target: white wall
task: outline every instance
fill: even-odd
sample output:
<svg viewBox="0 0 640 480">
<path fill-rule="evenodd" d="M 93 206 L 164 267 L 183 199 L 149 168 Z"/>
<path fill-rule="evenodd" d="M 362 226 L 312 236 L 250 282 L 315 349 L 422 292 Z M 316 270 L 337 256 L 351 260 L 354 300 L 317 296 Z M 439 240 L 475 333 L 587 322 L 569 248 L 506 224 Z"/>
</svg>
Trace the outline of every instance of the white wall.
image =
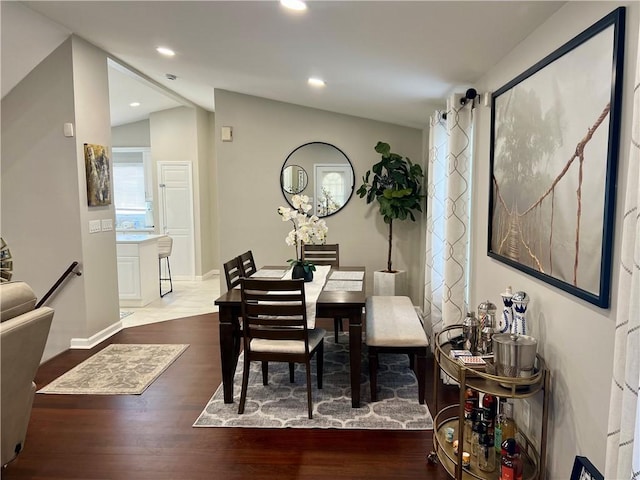
<svg viewBox="0 0 640 480">
<path fill-rule="evenodd" d="M 110 145 L 109 109 L 106 76 L 106 55 L 78 38 L 69 38 L 2 99 L 2 235 L 10 246 L 14 260 L 14 279 L 27 281 L 41 299 L 72 261 L 79 261 L 83 276 L 71 276 L 47 304 L 56 309 L 43 360 L 68 349 L 72 338 L 88 338 L 104 328 L 119 321 L 115 251 L 115 238 L 112 231 L 88 235 L 88 220 L 114 217 L 113 206 L 88 208 L 85 182 L 83 142 Z M 76 137 L 63 137 L 63 125 L 66 121 L 75 124 Z"/>
<path fill-rule="evenodd" d="M 154 165 L 161 161 L 191 161 L 193 170 L 194 208 L 195 228 L 194 232 L 195 240 L 195 277 L 202 277 L 215 267 L 212 263 L 216 247 L 215 240 L 212 236 L 212 213 L 210 209 L 208 193 L 202 189 L 212 188 L 207 182 L 212 154 L 209 141 L 206 137 L 211 130 L 209 124 L 210 118 L 205 111 L 197 107 L 179 107 L 150 114 L 150 130 L 152 158 Z M 158 201 L 154 203 L 154 218 L 159 219 Z M 154 167 L 154 185 L 158 186 L 157 175 L 157 168 Z M 203 256 L 203 249 L 207 252 Z"/>
<path fill-rule="evenodd" d="M 213 113 L 197 107 L 196 111 L 197 127 L 198 166 L 196 179 L 199 208 L 199 216 L 197 220 L 200 233 L 199 265 L 201 271 L 196 274 L 205 277 L 218 270 L 217 249 L 217 238 L 214 234 L 214 226 L 217 221 L 217 216 L 214 209 L 213 200 L 215 193 L 213 178 L 214 158 L 213 126 L 215 117 Z"/>
<path fill-rule="evenodd" d="M 612 307 L 608 310 L 598 308 L 558 289 L 535 279 L 492 259 L 487 256 L 490 116 L 490 109 L 480 108 L 476 133 L 477 151 L 474 182 L 474 207 L 473 254 L 471 304 L 475 306 L 487 298 L 501 306 L 500 293 L 508 285 L 527 292 L 531 298 L 528 315 L 532 335 L 539 339 L 539 351 L 546 359 L 552 377 L 548 451 L 548 479 L 568 479 L 575 455 L 586 455 L 602 473 L 604 468 L 608 411 L 612 366 L 619 251 L 619 243 L 615 244 L 612 298 Z M 638 18 L 640 8 L 637 2 L 569 2 L 495 66 L 476 87 L 483 91 L 494 91 L 502 86 L 620 5 L 627 5 L 627 35 L 624 79 L 623 114 L 617 202 L 616 239 L 620 238 L 619 231 L 626 178 L 631 122 L 630 98 L 637 58 Z M 531 422 L 535 427 L 534 433 L 539 433 L 538 419 L 541 415 L 541 399 L 539 395 L 533 400 Z"/>
<path fill-rule="evenodd" d="M 113 147 L 150 147 L 150 124 L 149 119 L 113 127 L 111 131 Z"/>
<path fill-rule="evenodd" d="M 80 205 L 80 233 L 82 237 L 83 253 L 83 277 L 86 287 L 85 295 L 86 307 L 85 331 L 74 335 L 83 339 L 88 338 L 119 321 L 119 296 L 118 292 L 115 229 L 94 234 L 89 234 L 88 221 L 110 219 L 115 225 L 115 206 L 112 201 L 110 205 L 102 207 L 87 207 L 86 178 L 84 156 L 84 143 L 96 144 L 111 147 L 111 136 L 107 58 L 106 53 L 75 35 L 72 39 L 73 52 L 74 102 L 76 118 L 77 180 L 80 186 L 78 201 Z M 113 178 L 111 165 L 111 179 Z"/>
<path fill-rule="evenodd" d="M 277 212 L 278 206 L 287 205 L 280 188 L 280 172 L 287 156 L 300 145 L 314 141 L 323 141 L 337 146 L 348 156 L 354 168 L 357 191 L 364 174 L 380 157 L 373 149 L 379 140 L 390 144 L 394 152 L 407 156 L 417 163 L 421 163 L 422 135 L 420 130 L 323 111 L 221 90 L 215 90 L 216 116 L 215 136 L 218 174 L 217 195 L 219 205 L 220 263 L 251 249 L 258 265 L 281 265 L 294 255 L 293 247 L 287 246 L 284 239 L 290 229 L 290 224 L 283 223 Z M 386 268 L 388 228 L 380 216 L 376 205 L 369 206 L 354 193 L 349 203 L 335 215 L 325 218 L 329 228 L 328 243 L 340 243 L 341 263 L 347 265 L 364 265 L 367 269 L 367 291 L 372 292 L 373 271 Z M 395 222 L 393 268 L 408 270 L 411 296 L 416 306 L 421 304 L 423 279 L 424 221 L 423 215 L 418 222 Z M 233 142 L 221 142 L 220 126 L 233 126 Z M 222 277 L 221 289 L 226 292 L 226 285 Z"/>
</svg>

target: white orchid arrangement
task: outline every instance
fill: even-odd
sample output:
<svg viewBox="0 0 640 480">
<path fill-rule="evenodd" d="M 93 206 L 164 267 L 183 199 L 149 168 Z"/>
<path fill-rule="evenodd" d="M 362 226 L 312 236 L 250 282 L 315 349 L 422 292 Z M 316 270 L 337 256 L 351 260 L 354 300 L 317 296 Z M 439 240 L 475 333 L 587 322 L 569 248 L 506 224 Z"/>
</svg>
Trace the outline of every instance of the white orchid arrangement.
<svg viewBox="0 0 640 480">
<path fill-rule="evenodd" d="M 326 237 L 328 230 L 326 222 L 315 215 L 307 215 L 312 208 L 309 197 L 305 195 L 293 195 L 290 200 L 294 208 L 279 206 L 278 212 L 284 222 L 289 221 L 293 223 L 294 227 L 288 234 L 285 239 L 287 245 L 295 247 L 296 254 L 296 258 L 287 260 L 293 265 L 302 265 L 306 271 L 315 271 L 315 267 L 312 263 L 302 260 L 302 244 L 322 244 L 326 242 Z"/>
</svg>

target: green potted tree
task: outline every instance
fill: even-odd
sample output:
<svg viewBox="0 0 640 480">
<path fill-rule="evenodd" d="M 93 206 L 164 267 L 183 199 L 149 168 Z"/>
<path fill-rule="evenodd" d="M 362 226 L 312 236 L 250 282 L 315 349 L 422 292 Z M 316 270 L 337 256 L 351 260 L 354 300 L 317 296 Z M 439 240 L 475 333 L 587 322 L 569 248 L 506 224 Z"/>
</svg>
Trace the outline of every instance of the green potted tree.
<svg viewBox="0 0 640 480">
<path fill-rule="evenodd" d="M 366 198 L 367 205 L 377 200 L 380 212 L 385 223 L 389 225 L 388 242 L 387 269 L 380 272 L 374 272 L 374 294 L 392 295 L 403 294 L 404 285 L 394 286 L 398 283 L 406 282 L 406 276 L 403 280 L 397 278 L 399 272 L 392 268 L 393 220 L 406 220 L 417 221 L 414 212 L 422 212 L 421 204 L 423 199 L 422 188 L 423 171 L 419 164 L 413 164 L 410 159 L 392 152 L 388 143 L 378 142 L 374 150 L 380 154 L 382 159 L 368 170 L 363 178 L 363 183 L 356 192 L 362 198 Z"/>
</svg>

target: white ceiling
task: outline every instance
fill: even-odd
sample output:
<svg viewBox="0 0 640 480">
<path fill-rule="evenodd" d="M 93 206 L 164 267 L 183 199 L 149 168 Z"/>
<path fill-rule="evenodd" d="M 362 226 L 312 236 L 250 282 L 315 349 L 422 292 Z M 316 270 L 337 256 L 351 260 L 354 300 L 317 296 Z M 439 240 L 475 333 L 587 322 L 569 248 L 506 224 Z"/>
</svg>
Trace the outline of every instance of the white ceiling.
<svg viewBox="0 0 640 480">
<path fill-rule="evenodd" d="M 424 127 L 431 108 L 440 106 L 450 93 L 468 88 L 566 2 L 536 1 L 310 1 L 306 13 L 292 13 L 283 9 L 276 0 L 260 1 L 165 1 L 147 2 L 129 1 L 23 2 L 32 12 L 20 5 L 7 9 L 2 1 L 2 96 L 43 58 L 42 50 L 30 47 L 44 42 L 51 51 L 72 31 L 192 102 L 214 112 L 214 89 L 219 88 L 306 106 L 414 127 Z M 22 19 L 34 11 L 57 23 L 45 27 L 46 19 L 29 20 L 28 27 L 7 24 L 15 21 L 15 10 Z M 328 84 L 322 89 L 313 89 L 306 84 L 308 76 L 321 76 Z M 174 49 L 178 55 L 172 58 L 161 57 L 154 49 L 161 45 Z M 166 73 L 177 75 L 176 81 L 166 80 Z M 119 95 L 112 91 L 112 103 L 120 101 Z M 143 115 L 144 107 L 138 107 L 138 116 Z M 119 91 L 131 93 L 131 88 L 125 87 Z"/>
</svg>

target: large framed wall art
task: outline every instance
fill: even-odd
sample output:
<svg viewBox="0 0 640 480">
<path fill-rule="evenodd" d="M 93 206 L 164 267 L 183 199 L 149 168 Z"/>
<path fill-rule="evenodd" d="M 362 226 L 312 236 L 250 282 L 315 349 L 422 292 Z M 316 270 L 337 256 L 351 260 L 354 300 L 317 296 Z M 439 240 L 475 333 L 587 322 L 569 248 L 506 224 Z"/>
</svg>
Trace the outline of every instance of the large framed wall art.
<svg viewBox="0 0 640 480">
<path fill-rule="evenodd" d="M 615 191 L 620 135 L 625 9 L 621 6 L 492 94 L 490 162 L 491 174 L 489 209 L 488 255 L 602 308 L 608 308 L 610 300 L 611 264 L 615 207 Z"/>
<path fill-rule="evenodd" d="M 111 180 L 110 165 L 106 147 L 100 145 L 88 144 L 84 143 L 84 148 L 88 206 L 105 206 L 111 204 Z"/>
</svg>

